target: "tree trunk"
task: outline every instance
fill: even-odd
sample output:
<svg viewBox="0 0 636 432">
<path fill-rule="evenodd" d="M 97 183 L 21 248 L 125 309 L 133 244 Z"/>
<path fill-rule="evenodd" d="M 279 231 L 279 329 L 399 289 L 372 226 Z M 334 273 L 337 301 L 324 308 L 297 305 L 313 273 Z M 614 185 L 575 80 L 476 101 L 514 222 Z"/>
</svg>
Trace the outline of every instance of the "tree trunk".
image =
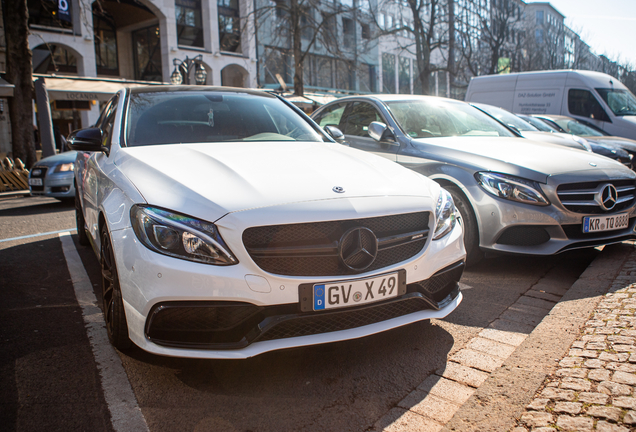
<svg viewBox="0 0 636 432">
<path fill-rule="evenodd" d="M 22 160 L 29 169 L 36 161 L 33 127 L 33 113 L 32 106 L 33 92 L 32 69 L 32 54 L 28 44 L 28 15 L 27 0 L 11 0 L 4 3 L 5 9 L 5 33 L 7 44 L 6 56 L 7 60 L 7 70 L 6 77 L 7 81 L 15 86 L 13 98 L 9 98 L 9 105 L 11 125 L 13 158 Z"/>
<path fill-rule="evenodd" d="M 301 33 L 301 10 L 297 0 L 291 0 L 290 9 L 290 13 L 292 37 L 292 46 L 294 62 L 294 94 L 298 96 L 304 96 L 303 67 L 303 59 Z"/>
<path fill-rule="evenodd" d="M 455 0 L 448 0 L 448 26 L 449 30 L 448 41 L 448 58 L 447 67 L 450 79 L 450 87 L 454 86 L 455 80 L 455 11 Z M 448 90 L 448 94 L 452 95 L 451 87 Z"/>
</svg>

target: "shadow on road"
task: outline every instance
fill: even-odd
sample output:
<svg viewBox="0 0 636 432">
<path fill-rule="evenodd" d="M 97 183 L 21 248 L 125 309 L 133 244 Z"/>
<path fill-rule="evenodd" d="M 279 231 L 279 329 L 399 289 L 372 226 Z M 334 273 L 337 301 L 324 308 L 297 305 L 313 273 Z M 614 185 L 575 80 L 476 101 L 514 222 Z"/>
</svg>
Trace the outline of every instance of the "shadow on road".
<svg viewBox="0 0 636 432">
<path fill-rule="evenodd" d="M 51 198 L 31 197 L 29 198 L 21 199 L 18 206 L 16 206 L 16 201 L 10 200 L 0 200 L 0 217 L 15 216 L 27 216 L 54 213 L 65 212 L 71 209 L 74 209 L 74 201 L 61 201 Z M 5 206 L 11 203 L 11 207 L 7 207 Z"/>
<path fill-rule="evenodd" d="M 59 238 L 50 239 L 0 249 L 0 283 L 2 298 L 0 305 L 0 412 L 0 428 L 4 431 L 29 431 L 33 430 L 64 431 L 72 430 L 111 431 L 109 412 L 102 394 L 100 379 L 64 258 Z"/>
</svg>

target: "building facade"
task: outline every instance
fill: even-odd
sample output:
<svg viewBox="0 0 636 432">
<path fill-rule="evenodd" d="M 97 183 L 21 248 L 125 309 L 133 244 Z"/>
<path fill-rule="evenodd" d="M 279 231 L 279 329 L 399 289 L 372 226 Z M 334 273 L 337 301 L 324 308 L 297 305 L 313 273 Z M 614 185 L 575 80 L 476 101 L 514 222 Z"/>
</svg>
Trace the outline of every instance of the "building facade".
<svg viewBox="0 0 636 432">
<path fill-rule="evenodd" d="M 28 0 L 30 33 L 29 43 L 33 53 L 33 72 L 37 76 L 74 78 L 87 77 L 102 81 L 170 82 L 176 70 L 181 75 L 181 82 L 194 84 L 202 76 L 205 84 L 241 87 L 257 87 L 256 48 L 254 38 L 247 36 L 254 33 L 254 25 L 251 16 L 253 2 L 244 0 Z M 67 84 L 68 92 L 54 92 L 52 107 L 53 124 L 65 135 L 75 128 L 91 126 L 99 115 L 100 105 L 109 96 L 85 90 L 79 79 L 75 86 Z M 196 75 L 198 69 L 206 72 Z"/>
</svg>

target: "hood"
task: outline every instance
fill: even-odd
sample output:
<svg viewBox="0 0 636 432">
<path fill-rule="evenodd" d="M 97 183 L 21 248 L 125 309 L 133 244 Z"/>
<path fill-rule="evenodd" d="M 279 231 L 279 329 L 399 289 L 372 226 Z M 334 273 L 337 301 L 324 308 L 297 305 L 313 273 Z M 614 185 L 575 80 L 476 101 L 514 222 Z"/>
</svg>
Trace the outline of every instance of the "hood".
<svg viewBox="0 0 636 432">
<path fill-rule="evenodd" d="M 546 183 L 549 176 L 580 171 L 588 171 L 593 165 L 596 171 L 608 171 L 615 170 L 631 172 L 628 168 L 608 158 L 584 151 L 521 138 L 496 137 L 462 137 L 430 138 L 413 140 L 414 147 L 427 158 L 460 166 L 473 171 L 493 171 L 516 176 L 540 182 Z"/>
<path fill-rule="evenodd" d="M 35 166 L 44 166 L 48 167 L 55 166 L 59 164 L 75 162 L 77 154 L 75 150 L 62 153 L 58 154 L 44 158 L 36 162 Z"/>
<path fill-rule="evenodd" d="M 611 145 L 611 146 L 621 148 L 632 153 L 636 152 L 636 140 L 634 140 L 627 138 L 612 136 L 585 136 L 586 139 L 595 141 L 602 144 Z"/>
<path fill-rule="evenodd" d="M 438 188 L 435 183 L 418 174 L 384 158 L 336 144 L 313 142 L 230 142 L 224 143 L 161 145 L 119 149 L 115 163 L 130 180 L 149 204 L 214 221 L 227 213 L 250 209 L 307 201 L 374 196 L 432 196 Z M 335 193 L 334 187 L 343 187 L 344 193 Z"/>
<path fill-rule="evenodd" d="M 577 137 L 569 134 L 557 133 L 538 131 L 523 131 L 521 133 L 523 137 L 532 140 L 551 143 L 581 150 L 587 150 L 581 142 L 582 140 L 577 141 Z"/>
</svg>

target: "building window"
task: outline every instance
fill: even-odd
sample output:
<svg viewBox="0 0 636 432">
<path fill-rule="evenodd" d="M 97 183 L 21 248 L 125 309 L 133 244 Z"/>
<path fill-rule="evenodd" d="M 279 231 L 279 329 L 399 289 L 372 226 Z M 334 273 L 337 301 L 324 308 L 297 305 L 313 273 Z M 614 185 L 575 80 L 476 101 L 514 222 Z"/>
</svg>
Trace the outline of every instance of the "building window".
<svg viewBox="0 0 636 432">
<path fill-rule="evenodd" d="M 342 18 L 343 31 L 344 41 L 344 45 L 347 49 L 354 45 L 355 35 L 355 25 L 353 20 L 348 18 Z"/>
<path fill-rule="evenodd" d="M 358 73 L 359 90 L 361 91 L 374 93 L 377 92 L 376 77 L 376 66 L 372 65 L 365 64 L 361 64 Z"/>
<path fill-rule="evenodd" d="M 262 62 L 264 71 L 264 80 L 265 84 L 280 84 L 278 77 L 285 83 L 288 84 L 292 83 L 292 76 L 291 59 L 287 51 L 274 48 L 265 47 L 264 54 Z"/>
<path fill-rule="evenodd" d="M 203 34 L 201 8 L 201 0 L 176 0 L 175 5 L 178 45 L 193 47 L 203 47 Z"/>
<path fill-rule="evenodd" d="M 139 80 L 154 81 L 162 81 L 161 60 L 160 34 L 158 25 L 149 27 L 132 32 L 133 46 L 133 54 L 135 73 L 135 79 Z"/>
<path fill-rule="evenodd" d="M 43 44 L 33 49 L 32 56 L 33 72 L 42 74 L 53 73 L 68 73 L 77 74 L 77 66 L 75 57 L 71 53 L 61 46 L 50 44 Z"/>
<path fill-rule="evenodd" d="M 119 76 L 116 31 L 114 22 L 110 17 L 93 14 L 94 38 L 94 46 L 95 50 L 97 74 Z"/>
<path fill-rule="evenodd" d="M 65 30 L 73 30 L 72 17 L 71 0 L 27 0 L 29 17 L 28 22 L 30 26 L 38 27 L 39 26 L 50 27 Z"/>
<path fill-rule="evenodd" d="M 395 83 L 396 73 L 395 69 L 396 63 L 395 55 L 388 53 L 382 53 L 382 76 L 383 92 L 392 94 L 396 93 Z"/>
<path fill-rule="evenodd" d="M 336 60 L 336 88 L 342 90 L 353 90 L 353 64 L 350 62 L 342 60 Z"/>
<path fill-rule="evenodd" d="M 219 37 L 221 51 L 234 52 L 240 52 L 240 25 L 238 0 L 218 0 Z"/>
<path fill-rule="evenodd" d="M 368 40 L 371 38 L 371 34 L 370 27 L 368 24 L 361 24 L 361 37 L 364 39 Z"/>
<path fill-rule="evenodd" d="M 411 82 L 410 59 L 405 57 L 399 57 L 398 70 L 399 89 L 399 93 L 404 94 L 411 94 Z"/>
<path fill-rule="evenodd" d="M 542 11 L 536 11 L 536 20 L 538 25 L 543 25 L 544 21 L 544 12 Z"/>
</svg>

